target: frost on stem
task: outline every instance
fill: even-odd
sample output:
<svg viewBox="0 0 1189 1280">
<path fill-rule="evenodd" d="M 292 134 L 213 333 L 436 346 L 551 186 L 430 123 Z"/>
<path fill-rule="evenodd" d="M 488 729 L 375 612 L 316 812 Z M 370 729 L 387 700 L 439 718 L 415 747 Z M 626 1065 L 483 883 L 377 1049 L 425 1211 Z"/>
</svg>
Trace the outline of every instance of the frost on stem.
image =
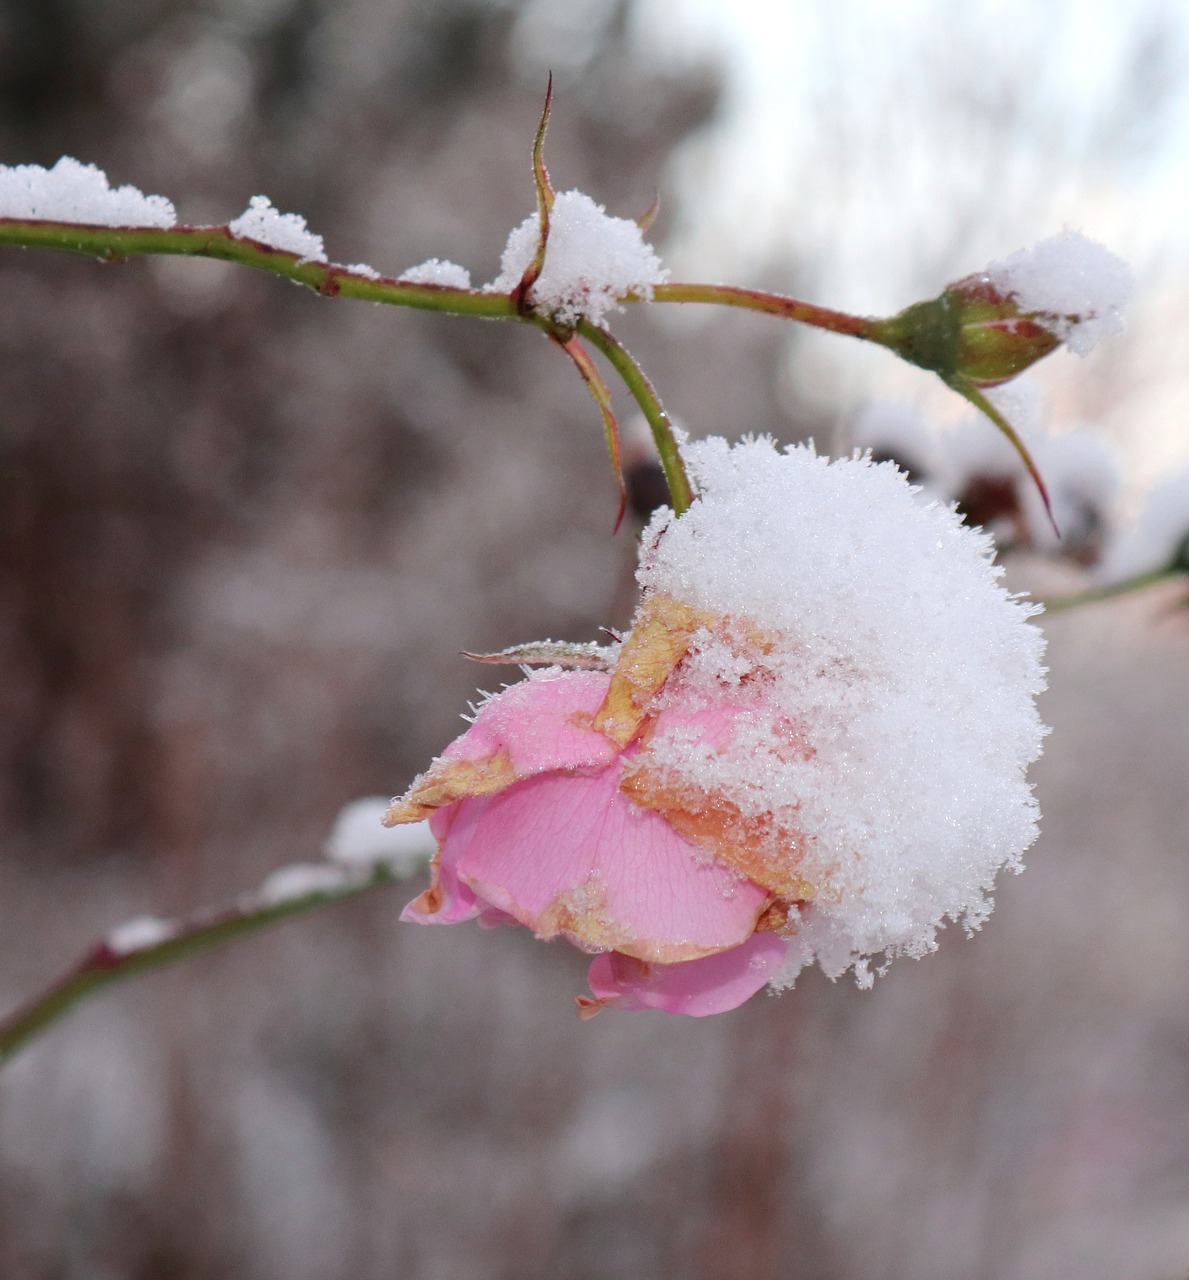
<svg viewBox="0 0 1189 1280">
<path fill-rule="evenodd" d="M 303 262 L 327 262 L 322 237 L 310 231 L 303 216 L 295 213 L 281 213 L 273 207 L 270 200 L 264 194 L 251 197 L 247 210 L 228 224 L 228 230 L 236 239 L 249 239 L 273 248 L 298 255 Z"/>
<path fill-rule="evenodd" d="M 685 451 L 701 495 L 683 516 L 660 511 L 642 539 L 640 609 L 610 672 L 546 670 L 487 701 L 470 727 L 388 812 L 392 824 L 428 818 L 441 844 L 430 889 L 405 910 L 419 923 L 518 923 L 596 954 L 584 1009 L 650 1007 L 699 1015 L 731 1009 L 766 984 L 785 986 L 814 959 L 833 977 L 851 968 L 866 986 L 872 957 L 923 954 L 946 919 L 975 929 L 987 915 L 995 874 L 1012 869 L 1035 835 L 1036 808 L 1024 775 L 1044 735 L 1033 702 L 1043 683 L 1041 635 L 1027 620 L 1035 610 L 1002 590 L 987 539 L 941 505 L 923 505 L 897 469 L 859 457 L 831 462 L 802 447 L 781 453 L 765 439 L 734 446 L 713 439 Z"/>
<path fill-rule="evenodd" d="M 653 286 L 664 282 L 668 275 L 636 222 L 606 215 L 605 208 L 575 189 L 555 196 L 550 213 L 549 232 L 543 268 L 527 296 L 533 308 L 571 326 L 584 318 L 599 326 L 627 294 L 651 298 Z M 511 232 L 502 255 L 500 275 L 486 288 L 491 292 L 510 293 L 518 286 L 538 252 L 540 233 L 539 214 L 533 213 Z"/>
<path fill-rule="evenodd" d="M 110 931 L 104 940 L 108 949 L 116 956 L 125 956 L 157 945 L 175 936 L 177 932 L 177 923 L 152 916 L 139 916 L 125 922 Z"/>
<path fill-rule="evenodd" d="M 172 228 L 176 222 L 174 205 L 162 195 L 146 195 L 130 184 L 112 189 L 103 171 L 63 155 L 50 170 L 34 165 L 0 166 L 0 219 L 54 221 L 94 226 Z"/>
</svg>

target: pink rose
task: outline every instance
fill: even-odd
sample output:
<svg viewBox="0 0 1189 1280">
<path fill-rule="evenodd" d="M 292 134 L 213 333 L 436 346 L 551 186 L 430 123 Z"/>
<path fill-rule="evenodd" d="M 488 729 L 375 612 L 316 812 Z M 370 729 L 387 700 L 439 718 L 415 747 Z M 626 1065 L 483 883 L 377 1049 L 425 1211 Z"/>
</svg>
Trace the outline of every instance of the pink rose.
<svg viewBox="0 0 1189 1280">
<path fill-rule="evenodd" d="M 1033 609 L 1000 586 L 989 543 L 946 507 L 919 502 L 899 472 L 861 457 L 830 461 L 803 447 L 781 452 L 765 439 L 735 445 L 711 438 L 684 451 L 700 496 L 682 516 L 659 511 L 643 537 L 638 578 L 643 594 L 631 632 L 617 648 L 539 644 L 506 653 L 505 661 L 562 663 L 486 701 L 471 726 L 387 812 L 387 824 L 429 819 L 439 842 L 430 888 L 406 909 L 404 918 L 424 923 L 516 923 L 594 954 L 580 1010 L 654 1008 L 699 1016 L 734 1008 L 764 986 L 788 987 L 803 966 L 816 962 L 830 978 L 851 970 L 864 986 L 897 955 L 926 955 L 947 921 L 976 929 L 988 915 L 996 875 L 1015 869 L 1036 832 L 1036 805 L 1024 775 L 1044 736 L 1033 698 L 1043 685 L 1042 638 L 1028 620 Z"/>
<path fill-rule="evenodd" d="M 545 940 L 560 936 L 597 957 L 588 974 L 594 998 L 578 998 L 583 1017 L 610 1005 L 704 1015 L 732 1009 L 763 987 L 787 952 L 788 942 L 774 931 L 789 915 L 776 892 L 746 875 L 740 864 L 755 856 L 741 848 L 748 823 L 694 788 L 670 794 L 650 758 L 648 738 L 660 729 L 716 752 L 729 745 L 736 722 L 763 694 L 733 689 L 714 704 L 662 696 L 690 641 L 709 620 L 666 596 L 647 599 L 613 672 L 591 671 L 546 672 L 507 689 L 483 705 L 472 725 L 388 812 L 386 824 L 428 817 L 439 844 L 431 886 L 405 909 L 402 919 L 425 923 L 523 924 Z M 783 887 L 805 888 L 795 877 Z"/>
</svg>

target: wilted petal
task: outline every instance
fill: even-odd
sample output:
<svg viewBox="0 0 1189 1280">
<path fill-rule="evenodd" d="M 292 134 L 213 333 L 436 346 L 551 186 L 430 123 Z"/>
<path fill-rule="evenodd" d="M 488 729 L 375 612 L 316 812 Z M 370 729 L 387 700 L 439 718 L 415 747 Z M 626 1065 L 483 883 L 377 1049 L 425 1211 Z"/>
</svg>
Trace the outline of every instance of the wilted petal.
<svg viewBox="0 0 1189 1280">
<path fill-rule="evenodd" d="M 443 848 L 439 882 L 466 885 L 481 902 L 509 914 L 544 938 L 563 934 L 588 950 L 612 948 L 654 963 L 688 960 L 736 945 L 749 936 L 768 899 L 766 891 L 711 860 L 682 838 L 660 814 L 636 807 L 618 790 L 619 770 L 614 767 L 594 776 L 554 774 L 528 779 L 499 794 L 463 800 L 457 807 Z"/>
<path fill-rule="evenodd" d="M 454 924 L 478 918 L 483 908 L 469 887 L 459 881 L 452 858 L 444 859 L 443 852 L 457 813 L 457 805 L 434 813 L 430 820 L 430 828 L 440 847 L 431 862 L 431 886 L 405 907 L 400 917 L 401 921 L 433 924 Z"/>
<path fill-rule="evenodd" d="M 591 671 L 532 678 L 510 687 L 483 705 L 472 724 L 387 812 L 385 826 L 418 820 L 469 796 L 489 795 L 503 790 L 519 780 L 552 770 L 595 771 L 615 762 L 619 749 L 607 737 L 591 728 L 591 720 L 606 695 L 610 677 L 602 672 Z"/>
<path fill-rule="evenodd" d="M 653 1009 L 699 1017 L 727 1011 L 740 1005 L 762 988 L 788 954 L 789 942 L 775 933 L 762 931 L 735 948 L 695 960 L 674 964 L 649 964 L 611 950 L 596 958 L 588 970 L 588 982 L 595 999 L 577 998 L 581 1015 L 588 1018 L 606 1006 L 628 1010 Z"/>
</svg>

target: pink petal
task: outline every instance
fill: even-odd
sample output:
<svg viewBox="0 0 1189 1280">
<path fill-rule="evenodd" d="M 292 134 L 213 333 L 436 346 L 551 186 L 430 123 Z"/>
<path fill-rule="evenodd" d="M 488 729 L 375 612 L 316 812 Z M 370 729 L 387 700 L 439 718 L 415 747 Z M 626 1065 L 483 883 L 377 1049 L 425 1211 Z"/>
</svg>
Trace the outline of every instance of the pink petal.
<svg viewBox="0 0 1189 1280">
<path fill-rule="evenodd" d="M 757 933 L 737 947 L 698 959 L 676 964 L 648 964 L 611 950 L 595 958 L 588 971 L 588 982 L 595 999 L 579 998 L 580 1013 L 587 1018 L 606 1006 L 628 1010 L 653 1009 L 699 1017 L 727 1011 L 739 1006 L 763 987 L 786 956 L 789 943 L 773 932 Z"/>
<path fill-rule="evenodd" d="M 767 891 L 702 855 L 656 812 L 638 808 L 620 792 L 618 767 L 593 775 L 548 774 L 517 783 L 499 794 L 466 798 L 455 806 L 442 848 L 440 869 L 443 886 L 452 876 L 484 904 L 506 912 L 544 938 L 563 934 L 587 949 L 612 949 L 656 963 L 688 960 L 740 944 L 750 935 L 767 900 Z"/>
<path fill-rule="evenodd" d="M 510 758 L 517 779 L 555 770 L 595 770 L 613 763 L 618 753 L 617 745 L 588 725 L 604 699 L 611 676 L 602 672 L 586 671 L 528 679 L 503 691 L 481 707 L 471 727 L 446 748 L 443 760 L 482 760 L 503 753 Z"/>
<path fill-rule="evenodd" d="M 440 850 L 432 864 L 432 880 L 430 888 L 406 905 L 400 916 L 401 921 L 429 924 L 452 924 L 474 919 L 480 915 L 482 907 L 469 887 L 459 881 L 452 860 L 446 860 Z M 452 805 L 434 813 L 430 820 L 430 828 L 441 848 L 445 843 L 459 807 Z"/>
</svg>

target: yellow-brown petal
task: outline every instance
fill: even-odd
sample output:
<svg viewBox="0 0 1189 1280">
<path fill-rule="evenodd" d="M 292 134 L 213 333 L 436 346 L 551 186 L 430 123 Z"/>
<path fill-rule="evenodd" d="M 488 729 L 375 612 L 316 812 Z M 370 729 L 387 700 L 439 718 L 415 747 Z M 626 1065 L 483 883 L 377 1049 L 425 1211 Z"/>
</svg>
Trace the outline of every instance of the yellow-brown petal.
<svg viewBox="0 0 1189 1280">
<path fill-rule="evenodd" d="M 605 697 L 593 720 L 593 727 L 622 747 L 635 740 L 651 710 L 653 701 L 675 668 L 687 654 L 692 639 L 697 631 L 714 623 L 715 615 L 692 607 L 670 596 L 658 593 L 646 597 L 638 610 L 632 631 L 622 647 Z"/>
<path fill-rule="evenodd" d="M 658 811 L 679 834 L 721 862 L 778 897 L 793 903 L 813 900 L 818 888 L 798 873 L 805 853 L 804 838 L 778 826 L 771 814 L 745 815 L 736 803 L 721 794 L 695 788 L 683 779 L 675 779 L 664 770 L 649 769 L 646 763 L 631 770 L 621 783 L 621 790 L 638 805 Z"/>
<path fill-rule="evenodd" d="M 480 759 L 437 759 L 426 773 L 417 778 L 405 796 L 393 802 L 383 818 L 383 825 L 390 826 L 418 821 L 430 816 L 437 810 L 467 797 L 494 794 L 504 790 L 517 780 L 516 771 L 508 751 L 501 750 L 490 756 Z"/>
</svg>

